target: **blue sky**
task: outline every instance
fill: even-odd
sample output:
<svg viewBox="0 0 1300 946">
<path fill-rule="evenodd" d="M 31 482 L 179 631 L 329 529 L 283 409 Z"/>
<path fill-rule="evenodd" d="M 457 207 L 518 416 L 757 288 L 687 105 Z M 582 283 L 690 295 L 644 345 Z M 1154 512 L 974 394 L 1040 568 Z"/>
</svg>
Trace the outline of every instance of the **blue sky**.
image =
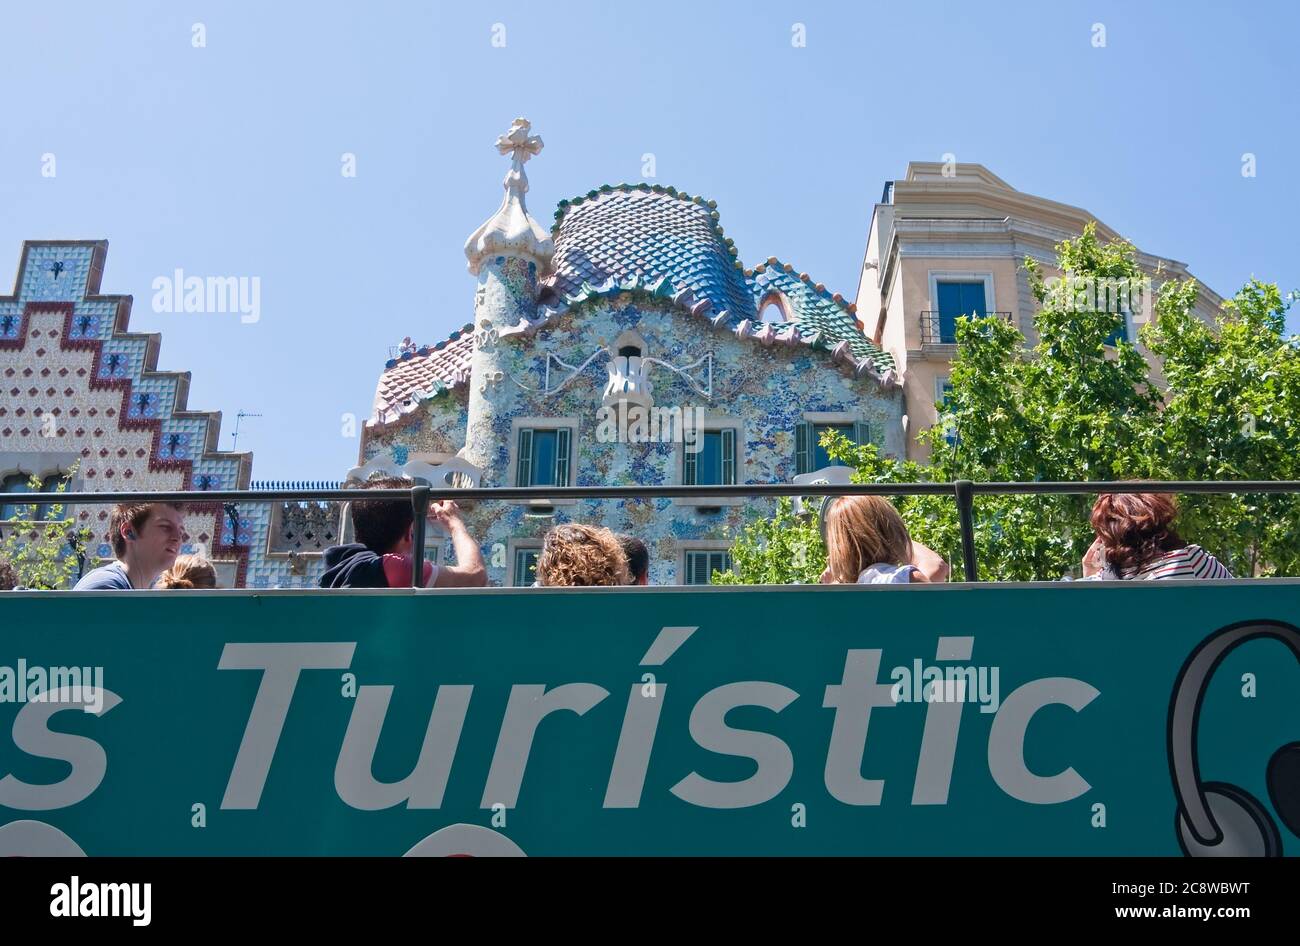
<svg viewBox="0 0 1300 946">
<path fill-rule="evenodd" d="M 530 165 L 530 211 L 548 226 L 556 202 L 604 183 L 641 180 L 642 154 L 654 153 L 658 181 L 718 201 L 722 224 L 749 266 L 775 254 L 847 296 L 855 291 L 872 205 L 909 160 L 940 160 L 944 153 L 984 164 L 1020 190 L 1084 207 L 1148 251 L 1180 259 L 1216 291 L 1228 296 L 1252 275 L 1300 288 L 1299 108 L 1293 58 L 1300 17 L 1294 4 L 1111 3 L 847 4 L 840 2 L 472 3 L 58 2 L 0 6 L 3 147 L 0 151 L 0 287 L 9 292 L 23 239 L 109 239 L 104 292 L 134 294 L 133 329 L 163 332 L 160 368 L 192 371 L 190 408 L 223 411 L 225 449 L 239 409 L 264 415 L 244 422 L 238 446 L 254 451 L 254 478 L 336 479 L 355 463 L 358 440 L 342 436 L 342 414 L 366 418 L 388 348 L 407 334 L 432 343 L 470 320 L 474 287 L 461 249 L 467 236 L 497 208 L 506 165 L 491 145 L 517 115 L 527 116 L 547 147 Z M 259 276 L 262 318 L 247 325 L 236 315 L 154 313 L 151 282 L 180 268 L 190 275 Z M 356 178 L 340 174 L 344 152 L 356 154 Z M 1255 154 L 1256 177 L 1242 177 L 1242 154 Z M 56 177 L 40 175 L 45 153 L 56 155 Z M 194 23 L 206 27 L 206 48 L 192 46 Z M 791 46 L 795 23 L 805 26 L 806 47 Z M 1092 46 L 1095 22 L 1105 25 L 1106 47 Z M 492 45 L 494 24 L 504 24 L 505 47 Z"/>
</svg>

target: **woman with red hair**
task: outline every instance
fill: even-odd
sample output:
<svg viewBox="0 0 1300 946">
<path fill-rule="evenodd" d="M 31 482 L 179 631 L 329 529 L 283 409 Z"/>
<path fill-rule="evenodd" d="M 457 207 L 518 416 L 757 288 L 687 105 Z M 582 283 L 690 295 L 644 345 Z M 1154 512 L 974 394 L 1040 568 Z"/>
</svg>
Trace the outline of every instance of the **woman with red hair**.
<svg viewBox="0 0 1300 946">
<path fill-rule="evenodd" d="M 1138 494 L 1101 494 L 1094 505 L 1090 519 L 1097 537 L 1084 556 L 1082 563 L 1084 580 L 1222 579 L 1234 577 L 1213 555 L 1196 545 L 1184 542 L 1173 528 L 1178 509 L 1174 497 L 1164 494 L 1142 493 Z"/>
</svg>

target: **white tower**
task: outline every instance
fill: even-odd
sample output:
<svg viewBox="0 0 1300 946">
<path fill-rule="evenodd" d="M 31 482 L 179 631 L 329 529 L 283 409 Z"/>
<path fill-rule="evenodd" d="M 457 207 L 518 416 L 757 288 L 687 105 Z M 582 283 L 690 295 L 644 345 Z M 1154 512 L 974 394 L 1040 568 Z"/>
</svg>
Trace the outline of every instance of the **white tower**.
<svg viewBox="0 0 1300 946">
<path fill-rule="evenodd" d="M 512 407 L 520 392 L 510 379 L 520 368 L 515 362 L 522 361 L 518 340 L 502 341 L 498 332 L 535 316 L 538 282 L 548 274 L 555 248 L 547 230 L 529 216 L 524 198 L 529 186 L 523 165 L 543 148 L 542 138 L 530 135 L 530 122 L 518 117 L 507 133 L 496 140 L 497 151 L 511 157 L 511 167 L 503 182 L 505 193 L 498 211 L 472 234 L 465 245 L 469 271 L 478 278 L 474 313 L 475 337 L 464 457 L 483 471 L 482 486 L 497 486 L 505 484 Z"/>
</svg>

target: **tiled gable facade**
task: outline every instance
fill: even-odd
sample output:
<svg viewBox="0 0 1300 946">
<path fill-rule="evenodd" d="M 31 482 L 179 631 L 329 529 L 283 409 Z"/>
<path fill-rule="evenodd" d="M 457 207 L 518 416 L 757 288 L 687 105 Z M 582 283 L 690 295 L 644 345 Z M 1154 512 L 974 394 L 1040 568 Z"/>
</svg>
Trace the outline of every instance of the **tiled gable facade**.
<svg viewBox="0 0 1300 946">
<path fill-rule="evenodd" d="M 101 295 L 100 285 L 107 249 L 107 241 L 30 241 L 24 244 L 14 294 L 0 299 L 0 476 L 60 475 L 77 465 L 71 489 L 85 492 L 248 489 L 252 455 L 219 451 L 220 414 L 188 409 L 189 373 L 157 370 L 160 335 L 130 332 L 131 295 Z M 290 567 L 287 554 L 266 556 L 276 539 L 271 507 L 259 503 L 239 506 L 197 502 L 186 507 L 182 552 L 204 552 L 215 561 L 223 586 L 295 584 L 311 577 L 305 562 Z M 110 505 L 72 507 L 65 512 L 92 531 L 85 570 L 112 556 L 107 527 Z"/>
</svg>

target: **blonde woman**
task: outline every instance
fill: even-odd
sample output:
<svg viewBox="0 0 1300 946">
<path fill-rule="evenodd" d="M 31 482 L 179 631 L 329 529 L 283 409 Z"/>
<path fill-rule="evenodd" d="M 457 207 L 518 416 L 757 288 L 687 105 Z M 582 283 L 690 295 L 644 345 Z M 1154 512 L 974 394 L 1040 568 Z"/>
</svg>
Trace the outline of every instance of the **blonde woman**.
<svg viewBox="0 0 1300 946">
<path fill-rule="evenodd" d="M 217 588 L 215 568 L 207 559 L 197 555 L 182 555 L 177 557 L 173 565 L 158 578 L 155 589 L 213 589 Z"/>
<path fill-rule="evenodd" d="M 828 564 L 821 578 L 823 583 L 889 583 L 944 582 L 948 578 L 949 566 L 939 555 L 923 545 L 912 541 L 902 518 L 890 502 L 878 496 L 847 496 L 829 500 L 823 510 L 823 525 Z"/>
<path fill-rule="evenodd" d="M 547 532 L 536 569 L 539 586 L 610 586 L 631 584 L 626 555 L 616 535 L 607 528 L 576 524 L 556 525 Z"/>
</svg>

